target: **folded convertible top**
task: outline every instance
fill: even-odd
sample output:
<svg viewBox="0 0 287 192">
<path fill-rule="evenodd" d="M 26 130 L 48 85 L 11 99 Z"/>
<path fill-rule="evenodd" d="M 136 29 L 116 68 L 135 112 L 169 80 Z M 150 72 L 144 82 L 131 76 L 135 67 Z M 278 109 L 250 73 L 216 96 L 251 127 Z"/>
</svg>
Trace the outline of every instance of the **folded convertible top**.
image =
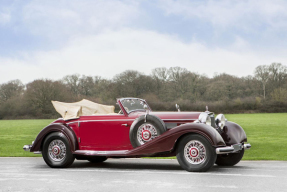
<svg viewBox="0 0 287 192">
<path fill-rule="evenodd" d="M 81 100 L 82 101 L 72 103 L 68 103 L 56 101 L 52 101 L 52 103 L 55 109 L 63 118 L 65 120 L 75 119 L 81 117 L 79 116 L 84 116 L 102 114 L 107 114 L 114 113 L 115 106 L 114 108 L 114 106 L 98 104 L 88 100 L 85 99 Z"/>
</svg>

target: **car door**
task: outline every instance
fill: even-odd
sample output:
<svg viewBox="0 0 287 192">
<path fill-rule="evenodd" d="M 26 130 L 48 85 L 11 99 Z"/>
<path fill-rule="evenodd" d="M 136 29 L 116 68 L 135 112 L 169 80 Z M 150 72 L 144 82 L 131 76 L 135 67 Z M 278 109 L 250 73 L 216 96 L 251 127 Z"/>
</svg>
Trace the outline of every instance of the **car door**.
<svg viewBox="0 0 287 192">
<path fill-rule="evenodd" d="M 128 150 L 132 148 L 129 138 L 129 129 L 132 122 L 131 120 L 127 119 L 125 115 L 122 115 L 103 115 L 85 116 L 81 116 L 80 121 L 80 125 L 79 129 L 80 135 L 80 145 L 82 150 L 98 150 L 102 151 L 115 150 Z"/>
</svg>

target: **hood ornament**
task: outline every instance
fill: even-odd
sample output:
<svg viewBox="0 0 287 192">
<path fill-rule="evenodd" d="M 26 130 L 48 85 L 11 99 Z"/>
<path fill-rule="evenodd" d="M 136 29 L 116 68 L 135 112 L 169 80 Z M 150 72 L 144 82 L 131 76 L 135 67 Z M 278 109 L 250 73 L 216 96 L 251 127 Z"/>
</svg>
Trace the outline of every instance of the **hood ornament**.
<svg viewBox="0 0 287 192">
<path fill-rule="evenodd" d="M 206 112 L 208 112 L 208 106 L 206 106 Z"/>
</svg>

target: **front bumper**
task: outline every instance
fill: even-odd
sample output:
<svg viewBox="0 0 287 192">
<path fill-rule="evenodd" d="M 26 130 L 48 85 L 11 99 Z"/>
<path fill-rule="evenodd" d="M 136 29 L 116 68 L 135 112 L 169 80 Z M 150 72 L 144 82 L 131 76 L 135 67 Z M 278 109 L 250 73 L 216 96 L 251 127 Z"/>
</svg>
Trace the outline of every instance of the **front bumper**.
<svg viewBox="0 0 287 192">
<path fill-rule="evenodd" d="M 32 148 L 34 142 L 33 140 L 32 145 L 25 145 L 23 146 L 23 150 L 31 152 L 30 151 L 31 147 Z M 41 154 L 41 151 L 34 151 L 34 154 Z"/>
<path fill-rule="evenodd" d="M 240 144 L 236 144 L 229 146 L 216 148 L 216 154 L 222 154 L 233 153 L 237 152 L 241 150 L 247 150 L 251 148 L 251 144 L 247 143 L 248 144 L 244 144 L 238 143 Z"/>
<path fill-rule="evenodd" d="M 30 150 L 32 147 L 32 145 L 24 145 L 23 148 L 23 150 L 27 151 L 31 151 Z"/>
</svg>

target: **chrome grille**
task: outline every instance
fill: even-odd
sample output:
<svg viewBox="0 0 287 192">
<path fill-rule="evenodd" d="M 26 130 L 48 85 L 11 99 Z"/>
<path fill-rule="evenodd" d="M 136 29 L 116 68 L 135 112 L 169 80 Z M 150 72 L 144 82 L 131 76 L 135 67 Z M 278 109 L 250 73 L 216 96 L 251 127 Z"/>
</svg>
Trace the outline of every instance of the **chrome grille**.
<svg viewBox="0 0 287 192">
<path fill-rule="evenodd" d="M 211 121 L 211 126 L 215 128 L 216 128 L 215 121 L 215 119 L 214 114 L 212 114 L 210 115 Z"/>
</svg>

